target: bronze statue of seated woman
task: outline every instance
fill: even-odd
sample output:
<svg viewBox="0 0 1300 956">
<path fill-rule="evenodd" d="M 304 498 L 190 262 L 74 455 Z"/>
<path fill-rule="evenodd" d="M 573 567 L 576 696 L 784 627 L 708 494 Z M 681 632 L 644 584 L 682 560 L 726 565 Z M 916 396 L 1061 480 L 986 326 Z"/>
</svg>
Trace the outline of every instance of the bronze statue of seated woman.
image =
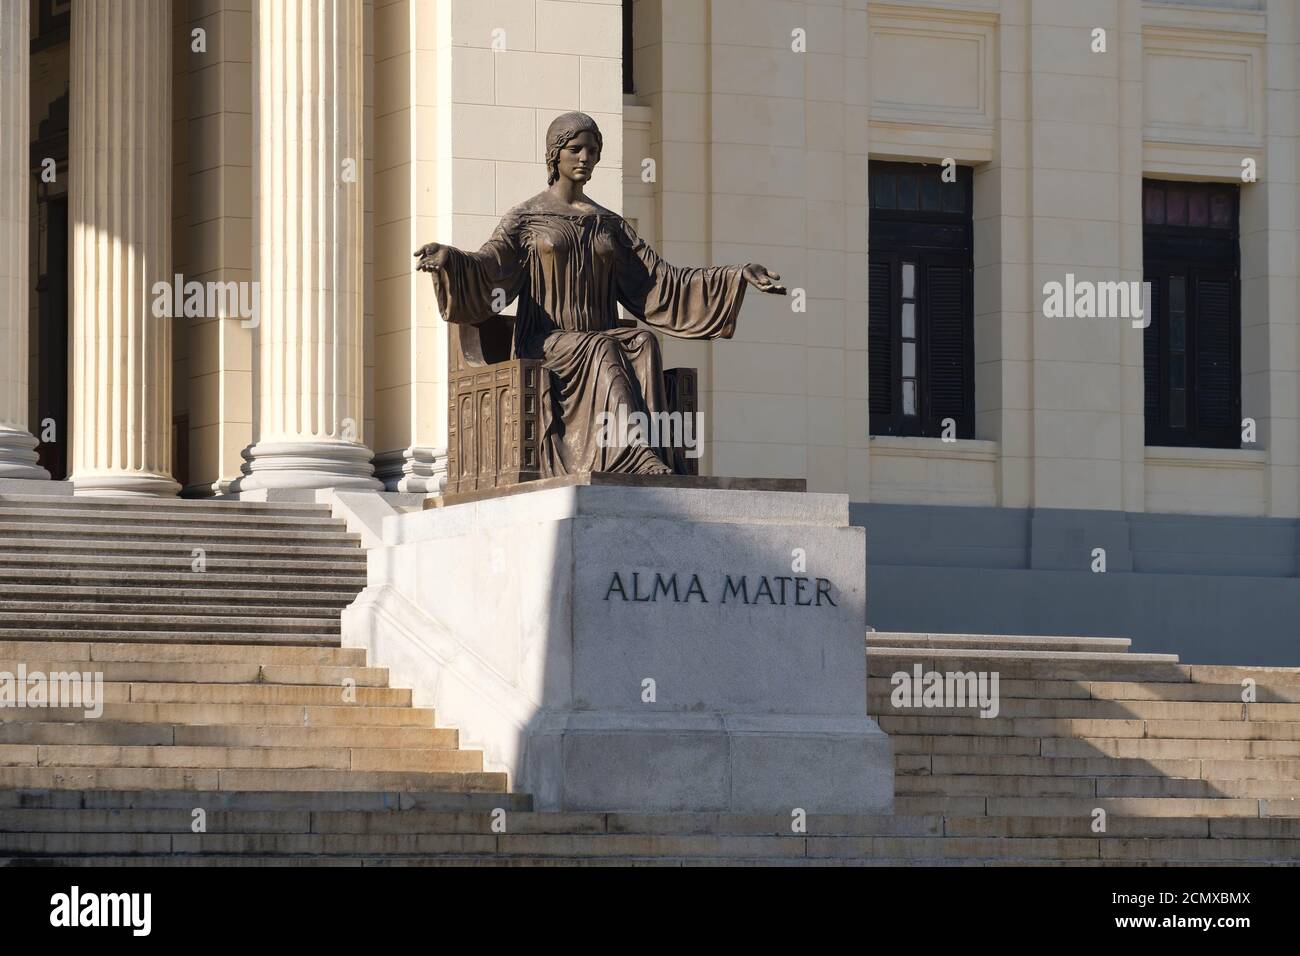
<svg viewBox="0 0 1300 956">
<path fill-rule="evenodd" d="M 512 351 L 517 358 L 539 359 L 551 378 L 542 410 L 541 477 L 587 472 L 610 472 L 639 475 L 672 473 L 672 456 L 649 442 L 640 428 L 611 442 L 606 431 L 610 422 L 635 423 L 637 411 L 650 420 L 666 410 L 659 345 L 651 331 L 623 326 L 617 307 L 670 335 L 685 338 L 731 338 L 748 284 L 766 293 L 785 294 L 778 275 L 757 264 L 687 269 L 666 264 L 619 215 L 588 199 L 583 190 L 600 158 L 603 140 L 594 119 L 577 111 L 559 116 L 547 130 L 548 189 L 509 210 L 487 242 L 474 254 L 434 242 L 417 249 L 418 269 L 432 273 L 440 312 L 447 322 L 480 324 L 518 298 Z"/>
</svg>

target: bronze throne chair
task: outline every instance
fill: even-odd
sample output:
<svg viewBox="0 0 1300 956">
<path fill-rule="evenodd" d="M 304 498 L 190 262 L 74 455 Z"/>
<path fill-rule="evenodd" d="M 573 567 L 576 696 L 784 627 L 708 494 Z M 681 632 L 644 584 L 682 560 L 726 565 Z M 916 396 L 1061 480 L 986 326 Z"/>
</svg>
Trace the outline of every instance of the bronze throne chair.
<svg viewBox="0 0 1300 956">
<path fill-rule="evenodd" d="M 541 478 L 540 454 L 543 403 L 548 400 L 549 374 L 540 360 L 521 358 L 514 354 L 514 317 L 497 313 L 479 324 L 449 324 L 449 338 L 447 495 L 502 488 Z M 693 413 L 698 410 L 697 369 L 681 367 L 663 370 L 666 401 L 669 412 Z M 673 449 L 668 463 L 677 474 L 698 475 L 698 459 L 686 457 L 682 448 Z M 635 320 L 621 320 L 624 326 L 635 327 Z"/>
</svg>

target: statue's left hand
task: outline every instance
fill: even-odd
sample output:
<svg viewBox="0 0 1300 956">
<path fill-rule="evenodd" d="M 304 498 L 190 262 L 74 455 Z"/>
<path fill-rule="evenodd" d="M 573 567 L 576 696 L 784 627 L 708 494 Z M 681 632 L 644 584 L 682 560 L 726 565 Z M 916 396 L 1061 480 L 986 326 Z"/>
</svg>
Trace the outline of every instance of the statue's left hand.
<svg viewBox="0 0 1300 956">
<path fill-rule="evenodd" d="M 763 266 L 755 263 L 751 263 L 745 266 L 742 273 L 747 282 L 763 293 L 785 295 L 787 291 L 786 287 L 779 284 L 780 275 L 770 271 Z"/>
</svg>

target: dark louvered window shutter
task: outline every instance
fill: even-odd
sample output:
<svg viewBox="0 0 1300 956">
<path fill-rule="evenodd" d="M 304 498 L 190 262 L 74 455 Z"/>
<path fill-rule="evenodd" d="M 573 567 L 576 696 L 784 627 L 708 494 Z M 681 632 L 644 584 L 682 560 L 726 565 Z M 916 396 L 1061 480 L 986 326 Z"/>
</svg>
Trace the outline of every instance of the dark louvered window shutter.
<svg viewBox="0 0 1300 956">
<path fill-rule="evenodd" d="M 1196 376 L 1194 398 L 1197 425 L 1209 429 L 1236 428 L 1235 350 L 1234 345 L 1235 321 L 1232 299 L 1233 284 L 1231 280 L 1201 278 L 1196 282 L 1195 297 L 1195 372 Z"/>
<path fill-rule="evenodd" d="M 1151 445 L 1151 426 L 1160 418 L 1161 398 L 1160 386 L 1161 380 L 1160 370 L 1161 364 L 1161 330 L 1162 322 L 1160 306 L 1162 299 L 1162 281 L 1158 279 L 1148 279 L 1150 286 L 1149 323 L 1145 329 L 1143 337 L 1144 379 L 1144 408 L 1147 425 L 1147 443 Z"/>
<path fill-rule="evenodd" d="M 874 417 L 890 416 L 894 413 L 893 400 L 894 385 L 893 360 L 893 331 L 891 318 L 893 305 L 892 286 L 893 263 L 872 260 L 869 265 L 869 338 L 868 345 L 869 405 L 870 415 Z"/>
<path fill-rule="evenodd" d="M 969 437 L 969 425 L 972 419 L 969 397 L 973 390 L 969 375 L 970 363 L 967 358 L 968 336 L 972 329 L 969 318 L 971 311 L 966 301 L 967 271 L 961 266 L 930 264 L 925 268 L 925 293 L 924 310 L 927 320 L 924 325 L 928 358 L 928 379 L 926 387 L 928 402 L 929 434 L 942 433 L 944 419 L 950 418 L 957 424 L 957 437 Z"/>
<path fill-rule="evenodd" d="M 949 178 L 941 165 L 872 161 L 869 166 L 868 387 L 871 435 L 971 438 L 974 434 L 973 279 L 972 170 L 962 166 Z M 945 427 L 944 420 L 953 419 L 955 429 Z"/>
<path fill-rule="evenodd" d="M 1143 180 L 1144 272 L 1152 287 L 1152 325 L 1144 332 L 1145 430 L 1147 444 L 1156 446 L 1240 448 L 1241 434 L 1239 188 L 1234 184 Z"/>
</svg>

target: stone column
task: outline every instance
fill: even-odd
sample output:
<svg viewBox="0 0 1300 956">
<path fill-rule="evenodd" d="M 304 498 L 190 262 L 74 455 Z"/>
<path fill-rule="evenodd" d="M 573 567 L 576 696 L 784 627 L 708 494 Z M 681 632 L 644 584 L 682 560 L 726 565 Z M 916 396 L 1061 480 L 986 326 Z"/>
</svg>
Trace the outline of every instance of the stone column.
<svg viewBox="0 0 1300 956">
<path fill-rule="evenodd" d="M 327 487 L 379 490 L 383 485 L 373 477 L 372 453 L 363 442 L 363 14 L 361 0 L 258 0 L 255 11 L 255 220 L 260 310 L 258 334 L 256 434 L 238 490 L 301 491 Z"/>
<path fill-rule="evenodd" d="M 171 427 L 172 318 L 155 315 L 154 283 L 171 281 L 171 0 L 81 0 L 72 7 L 70 228 L 72 232 L 73 445 L 72 478 L 76 495 L 174 495 L 179 487 L 171 476 Z"/>
<path fill-rule="evenodd" d="M 0 3 L 0 479 L 49 479 L 49 474 L 37 464 L 36 441 L 27 428 L 28 387 L 29 217 L 29 197 L 28 147 L 30 140 L 29 105 L 29 7 L 27 3 Z"/>
</svg>

